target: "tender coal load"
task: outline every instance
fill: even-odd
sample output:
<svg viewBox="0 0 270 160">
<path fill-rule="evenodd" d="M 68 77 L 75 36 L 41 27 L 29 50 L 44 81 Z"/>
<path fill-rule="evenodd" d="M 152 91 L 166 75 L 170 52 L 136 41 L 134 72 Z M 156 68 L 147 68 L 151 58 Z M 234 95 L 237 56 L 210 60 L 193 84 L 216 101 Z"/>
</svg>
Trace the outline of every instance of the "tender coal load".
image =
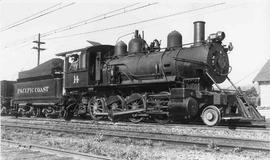
<svg viewBox="0 0 270 160">
<path fill-rule="evenodd" d="M 52 77 L 59 73 L 63 71 L 63 63 L 64 63 L 62 59 L 58 58 L 54 58 L 50 60 L 41 64 L 38 66 L 32 69 L 20 72 L 19 71 L 19 76 L 18 81 L 24 80 L 35 79 L 39 78 L 44 79 L 46 77 Z"/>
</svg>

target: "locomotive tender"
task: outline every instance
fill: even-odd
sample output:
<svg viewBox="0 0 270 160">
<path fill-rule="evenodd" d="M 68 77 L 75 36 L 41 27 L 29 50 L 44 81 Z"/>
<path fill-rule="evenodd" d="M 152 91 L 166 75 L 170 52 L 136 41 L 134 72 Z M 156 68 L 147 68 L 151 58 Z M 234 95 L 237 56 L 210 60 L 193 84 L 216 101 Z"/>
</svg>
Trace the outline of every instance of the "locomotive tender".
<svg viewBox="0 0 270 160">
<path fill-rule="evenodd" d="M 48 114 L 59 114 L 54 112 L 57 110 L 58 111 L 62 108 L 57 105 L 61 101 L 62 95 L 62 84 L 63 60 L 59 58 L 54 58 L 30 70 L 19 72 L 19 76 L 16 83 L 14 85 L 14 96 L 12 102 L 15 108 L 19 108 L 19 112 L 29 116 L 32 115 L 41 116 L 43 113 L 46 117 Z"/>
<path fill-rule="evenodd" d="M 172 119 L 180 119 L 193 120 L 201 118 L 204 123 L 209 126 L 218 125 L 221 120 L 265 120 L 252 105 L 250 105 L 244 95 L 235 86 L 236 92 L 232 92 L 221 89 L 218 84 L 223 82 L 227 79 L 231 82 L 228 76 L 231 69 L 229 65 L 228 54 L 232 49 L 232 45 L 223 45 L 222 40 L 226 37 L 224 32 L 211 33 L 205 41 L 205 22 L 197 21 L 194 24 L 194 43 L 183 45 L 181 33 L 174 31 L 167 36 L 167 48 L 160 48 L 160 41 L 154 40 L 149 46 L 136 29 L 134 34 L 134 38 L 130 40 L 128 46 L 122 41 L 118 42 L 115 46 L 96 44 L 93 46 L 80 49 L 57 54 L 64 57 L 63 71 L 63 75 L 58 75 L 57 79 L 64 82 L 60 82 L 54 86 L 59 88 L 63 83 L 64 95 L 61 100 L 51 102 L 42 100 L 31 106 L 43 105 L 42 113 L 62 113 L 65 119 L 71 119 L 73 115 L 90 115 L 92 119 L 97 120 L 106 117 L 112 120 L 124 117 L 135 123 L 137 123 L 147 118 L 151 118 L 160 123 L 165 123 Z M 16 105 L 20 105 L 18 96 L 19 92 L 18 86 L 15 90 Z M 45 92 L 55 88 L 47 85 L 47 90 L 39 89 Z M 45 81 L 39 76 L 35 81 Z M 220 90 L 213 90 L 213 84 Z M 19 86 L 20 82 L 15 85 Z"/>
</svg>

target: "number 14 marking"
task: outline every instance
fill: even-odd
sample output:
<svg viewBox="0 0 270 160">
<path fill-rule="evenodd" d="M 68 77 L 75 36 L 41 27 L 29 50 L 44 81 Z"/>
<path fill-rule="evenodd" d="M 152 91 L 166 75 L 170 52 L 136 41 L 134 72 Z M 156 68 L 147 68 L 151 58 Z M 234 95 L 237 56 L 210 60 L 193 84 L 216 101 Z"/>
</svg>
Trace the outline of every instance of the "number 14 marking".
<svg viewBox="0 0 270 160">
<path fill-rule="evenodd" d="M 74 83 L 79 83 L 79 79 L 78 75 L 74 75 L 73 79 L 74 77 L 74 79 L 73 83 L 76 84 Z"/>
</svg>

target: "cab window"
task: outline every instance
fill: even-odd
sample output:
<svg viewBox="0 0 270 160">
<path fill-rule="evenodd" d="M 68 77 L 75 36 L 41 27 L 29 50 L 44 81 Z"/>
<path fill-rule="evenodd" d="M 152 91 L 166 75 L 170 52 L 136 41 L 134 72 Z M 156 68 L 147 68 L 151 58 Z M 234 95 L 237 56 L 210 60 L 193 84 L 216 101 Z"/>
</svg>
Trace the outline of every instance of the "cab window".
<svg viewBox="0 0 270 160">
<path fill-rule="evenodd" d="M 71 71 L 75 71 L 82 70 L 86 69 L 86 53 L 84 52 L 73 52 L 75 53 L 71 53 L 68 57 L 68 70 Z"/>
</svg>

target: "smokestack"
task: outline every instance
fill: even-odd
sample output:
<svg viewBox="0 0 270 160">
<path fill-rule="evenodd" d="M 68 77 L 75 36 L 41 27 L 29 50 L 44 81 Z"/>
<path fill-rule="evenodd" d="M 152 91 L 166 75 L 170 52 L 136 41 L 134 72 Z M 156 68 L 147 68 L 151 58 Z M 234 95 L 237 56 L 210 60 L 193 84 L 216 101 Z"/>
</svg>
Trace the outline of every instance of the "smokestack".
<svg viewBox="0 0 270 160">
<path fill-rule="evenodd" d="M 205 22 L 203 21 L 197 21 L 193 23 L 194 25 L 194 46 L 198 46 L 202 44 L 205 39 Z"/>
</svg>

